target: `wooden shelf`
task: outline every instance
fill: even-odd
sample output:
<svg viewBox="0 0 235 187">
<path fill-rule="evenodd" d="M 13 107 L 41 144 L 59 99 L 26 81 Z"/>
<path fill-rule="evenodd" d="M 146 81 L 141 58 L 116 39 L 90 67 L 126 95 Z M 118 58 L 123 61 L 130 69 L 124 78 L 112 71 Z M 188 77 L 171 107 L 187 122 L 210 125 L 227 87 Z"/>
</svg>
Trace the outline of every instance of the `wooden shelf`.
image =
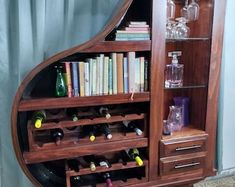
<svg viewBox="0 0 235 187">
<path fill-rule="evenodd" d="M 188 125 L 190 126 L 184 127 L 179 131 L 173 132 L 172 135 L 164 135 L 162 136 L 162 140 L 180 139 L 185 138 L 196 136 L 207 136 L 206 132 L 202 130 L 193 128 L 193 125 Z"/>
<path fill-rule="evenodd" d="M 69 98 L 68 97 L 56 98 L 37 98 L 25 99 L 21 100 L 19 104 L 18 111 L 29 111 L 43 109 L 50 109 L 59 108 L 74 107 L 95 106 L 100 105 L 115 104 L 128 103 L 145 102 L 150 101 L 150 93 L 148 92 L 144 92 L 140 93 L 135 93 L 133 96 L 133 100 L 131 99 L 131 95 L 130 93 L 126 94 L 106 95 L 98 96 L 75 97 Z"/>
<path fill-rule="evenodd" d="M 83 52 L 89 52 L 87 53 L 96 52 L 121 52 L 138 51 L 150 51 L 151 47 L 151 41 L 149 40 L 145 41 L 106 41 L 100 42 L 89 48 L 82 51 Z"/>
<path fill-rule="evenodd" d="M 126 162 L 128 163 L 125 166 L 123 163 L 119 163 L 111 164 L 113 165 L 109 168 L 104 167 L 100 166 L 96 166 L 96 170 L 95 171 L 91 171 L 90 168 L 81 168 L 79 172 L 77 172 L 73 170 L 68 170 L 66 171 L 66 175 L 71 176 L 69 177 L 75 176 L 88 175 L 86 174 L 99 173 L 108 171 L 121 170 L 126 169 L 139 167 L 143 167 L 148 165 L 148 161 L 147 160 L 143 160 L 143 164 L 144 163 L 142 166 L 138 166 L 135 161 Z"/>
<path fill-rule="evenodd" d="M 147 147 L 148 145 L 148 138 L 139 138 L 135 139 L 130 139 L 118 141 L 109 141 L 101 143 L 91 143 L 82 145 L 76 144 L 72 145 L 74 146 L 60 148 L 56 148 L 48 150 L 33 151 L 29 152 L 24 152 L 23 155 L 25 163 L 28 164 L 44 162 L 49 161 L 63 159 L 67 158 L 67 159 L 71 158 L 76 157 L 93 154 L 99 154 L 109 152 L 124 150 L 133 147 L 137 148 L 142 147 Z"/>
<path fill-rule="evenodd" d="M 43 123 L 42 127 L 38 129 L 33 126 L 29 120 L 29 124 L 28 122 L 29 129 L 30 127 L 32 131 L 37 131 L 50 129 L 61 128 L 65 128 L 78 126 L 89 125 L 101 124 L 106 123 L 111 123 L 123 121 L 130 120 L 140 120 L 145 118 L 145 114 L 128 114 L 124 116 L 119 115 L 117 116 L 112 116 L 111 118 L 107 119 L 105 117 L 101 117 L 92 119 L 80 119 L 77 121 L 59 121 L 58 123 L 54 122 L 48 123 Z"/>
</svg>

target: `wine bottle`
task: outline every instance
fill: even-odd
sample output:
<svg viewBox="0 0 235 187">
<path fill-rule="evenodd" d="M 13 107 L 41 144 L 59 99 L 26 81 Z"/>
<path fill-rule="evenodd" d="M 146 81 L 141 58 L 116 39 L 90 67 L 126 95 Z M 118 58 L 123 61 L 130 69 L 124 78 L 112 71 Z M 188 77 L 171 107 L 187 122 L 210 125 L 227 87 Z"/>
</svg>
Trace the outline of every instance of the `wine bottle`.
<svg viewBox="0 0 235 187">
<path fill-rule="evenodd" d="M 110 130 L 108 124 L 102 124 L 100 127 L 101 132 L 104 134 L 107 139 L 112 139 L 112 135 Z"/>
<path fill-rule="evenodd" d="M 97 128 L 94 124 L 93 126 L 87 125 L 89 126 L 83 126 L 83 128 L 84 134 L 89 136 L 89 140 L 92 142 L 95 141 L 96 138 Z"/>
<path fill-rule="evenodd" d="M 73 186 L 80 187 L 81 185 L 81 176 L 74 176 L 72 177 L 71 178 L 71 186 Z"/>
<path fill-rule="evenodd" d="M 100 156 L 96 158 L 96 163 L 100 166 L 108 168 L 112 167 L 111 166 L 111 165 L 105 157 Z"/>
<path fill-rule="evenodd" d="M 100 107 L 99 110 L 99 114 L 107 119 L 109 119 L 111 116 L 110 112 L 109 114 L 109 109 L 106 107 Z"/>
<path fill-rule="evenodd" d="M 102 174 L 102 175 L 106 182 L 107 186 L 108 187 L 112 187 L 113 186 L 111 178 L 110 173 L 106 172 Z"/>
<path fill-rule="evenodd" d="M 89 165 L 89 167 L 91 171 L 95 171 L 96 169 L 95 159 L 94 155 L 86 155 L 88 156 L 84 156 L 83 158 Z"/>
<path fill-rule="evenodd" d="M 59 97 L 65 97 L 67 95 L 67 91 L 66 84 L 65 80 L 62 74 L 62 68 L 64 67 L 60 66 L 58 67 L 56 66 L 55 66 L 57 74 L 56 77 L 55 93 L 56 96 Z"/>
<path fill-rule="evenodd" d="M 133 121 L 132 122 L 130 121 L 123 121 L 123 125 L 129 129 L 135 132 L 136 132 L 137 135 L 140 136 L 144 133 L 143 132 L 140 128 L 137 127 Z"/>
<path fill-rule="evenodd" d="M 140 166 L 144 165 L 143 164 L 143 162 L 141 158 L 140 157 L 139 152 L 137 148 L 133 148 L 133 149 L 126 150 L 126 152 L 131 159 L 136 161 L 136 163 Z"/>
<path fill-rule="evenodd" d="M 62 138 L 63 140 L 64 134 L 64 133 L 62 129 L 56 128 L 58 129 L 52 129 L 50 132 L 51 137 L 56 144 L 56 145 L 60 145 Z"/>
<path fill-rule="evenodd" d="M 80 168 L 79 169 L 79 164 L 78 160 L 74 159 L 71 159 L 67 161 L 67 163 L 70 169 L 75 170 L 73 171 L 79 172 Z"/>
<path fill-rule="evenodd" d="M 66 114 L 67 112 L 68 117 L 73 121 L 78 121 L 79 117 L 78 119 L 77 109 L 75 108 L 68 108 Z"/>
<path fill-rule="evenodd" d="M 40 111 L 36 111 L 33 115 L 33 121 L 35 128 L 41 128 L 42 124 L 42 122 L 46 120 L 46 114 L 45 110 L 38 110 Z"/>
</svg>

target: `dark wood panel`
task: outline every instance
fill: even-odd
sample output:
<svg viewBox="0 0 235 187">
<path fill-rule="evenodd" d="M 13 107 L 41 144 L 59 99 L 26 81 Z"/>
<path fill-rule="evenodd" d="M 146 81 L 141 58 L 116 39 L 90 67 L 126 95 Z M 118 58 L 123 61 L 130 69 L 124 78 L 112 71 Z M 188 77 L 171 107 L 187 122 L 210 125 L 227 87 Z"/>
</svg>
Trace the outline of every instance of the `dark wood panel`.
<svg viewBox="0 0 235 187">
<path fill-rule="evenodd" d="M 23 156 L 26 164 L 38 163 L 47 161 L 63 159 L 76 157 L 93 154 L 103 154 L 109 152 L 117 151 L 121 150 L 125 150 L 132 147 L 138 148 L 141 147 L 147 147 L 148 145 L 148 139 L 146 138 L 143 138 L 139 139 L 135 139 L 112 142 L 109 142 L 97 144 L 88 144 L 80 146 L 81 145 L 75 145 L 72 147 L 65 147 L 61 149 L 56 149 L 52 151 L 50 150 L 43 151 L 37 152 L 24 152 Z"/>
<path fill-rule="evenodd" d="M 18 110 L 21 111 L 26 111 L 42 109 L 64 108 L 69 107 L 74 107 L 93 106 L 111 104 L 132 103 L 141 102 L 145 102 L 150 100 L 149 92 L 145 92 L 141 93 L 134 93 L 134 95 L 130 94 L 105 95 L 101 96 L 75 97 L 70 98 L 66 97 L 58 98 L 47 98 L 29 99 L 25 99 L 20 102 Z"/>
<path fill-rule="evenodd" d="M 102 41 L 104 42 L 100 42 L 94 45 L 89 48 L 85 49 L 82 51 L 81 52 L 117 52 L 121 52 L 138 51 L 150 51 L 151 45 L 151 41 Z"/>
</svg>

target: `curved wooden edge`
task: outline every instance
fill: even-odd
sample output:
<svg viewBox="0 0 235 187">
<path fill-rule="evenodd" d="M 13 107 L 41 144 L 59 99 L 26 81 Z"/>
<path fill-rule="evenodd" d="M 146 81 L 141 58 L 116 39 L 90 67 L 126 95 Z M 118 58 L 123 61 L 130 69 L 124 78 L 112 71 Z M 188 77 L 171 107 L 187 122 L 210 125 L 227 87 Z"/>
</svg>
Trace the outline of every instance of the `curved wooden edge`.
<svg viewBox="0 0 235 187">
<path fill-rule="evenodd" d="M 80 45 L 64 51 L 60 52 L 44 61 L 37 66 L 25 77 L 17 91 L 14 100 L 12 107 L 11 118 L 11 132 L 14 150 L 16 155 L 16 157 L 23 171 L 35 186 L 41 186 L 37 179 L 33 177 L 26 165 L 21 151 L 19 142 L 18 137 L 17 129 L 18 109 L 20 100 L 22 96 L 24 90 L 30 81 L 42 70 L 49 65 L 61 59 L 83 50 L 84 50 L 91 47 L 96 43 L 102 42 L 105 38 L 115 27 L 120 21 L 126 13 L 130 6 L 133 0 L 125 0 L 121 6 L 119 7 L 121 7 L 109 22 L 104 28 L 103 30 L 90 40 Z"/>
</svg>

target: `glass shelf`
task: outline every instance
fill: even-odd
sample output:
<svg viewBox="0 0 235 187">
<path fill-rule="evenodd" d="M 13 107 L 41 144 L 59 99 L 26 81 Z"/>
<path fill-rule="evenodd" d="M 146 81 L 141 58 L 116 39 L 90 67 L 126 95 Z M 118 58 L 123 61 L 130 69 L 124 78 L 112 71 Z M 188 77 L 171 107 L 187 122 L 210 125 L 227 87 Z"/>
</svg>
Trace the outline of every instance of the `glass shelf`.
<svg viewBox="0 0 235 187">
<path fill-rule="evenodd" d="M 164 87 L 165 90 L 173 90 L 186 89 L 190 89 L 203 88 L 207 88 L 207 85 L 205 84 L 201 84 L 203 85 L 187 85 L 180 87 L 170 88 L 166 88 Z"/>
<path fill-rule="evenodd" d="M 189 38 L 175 39 L 166 39 L 166 42 L 176 42 L 191 41 L 206 41 L 211 39 L 208 37 L 191 37 L 193 38 Z"/>
</svg>

